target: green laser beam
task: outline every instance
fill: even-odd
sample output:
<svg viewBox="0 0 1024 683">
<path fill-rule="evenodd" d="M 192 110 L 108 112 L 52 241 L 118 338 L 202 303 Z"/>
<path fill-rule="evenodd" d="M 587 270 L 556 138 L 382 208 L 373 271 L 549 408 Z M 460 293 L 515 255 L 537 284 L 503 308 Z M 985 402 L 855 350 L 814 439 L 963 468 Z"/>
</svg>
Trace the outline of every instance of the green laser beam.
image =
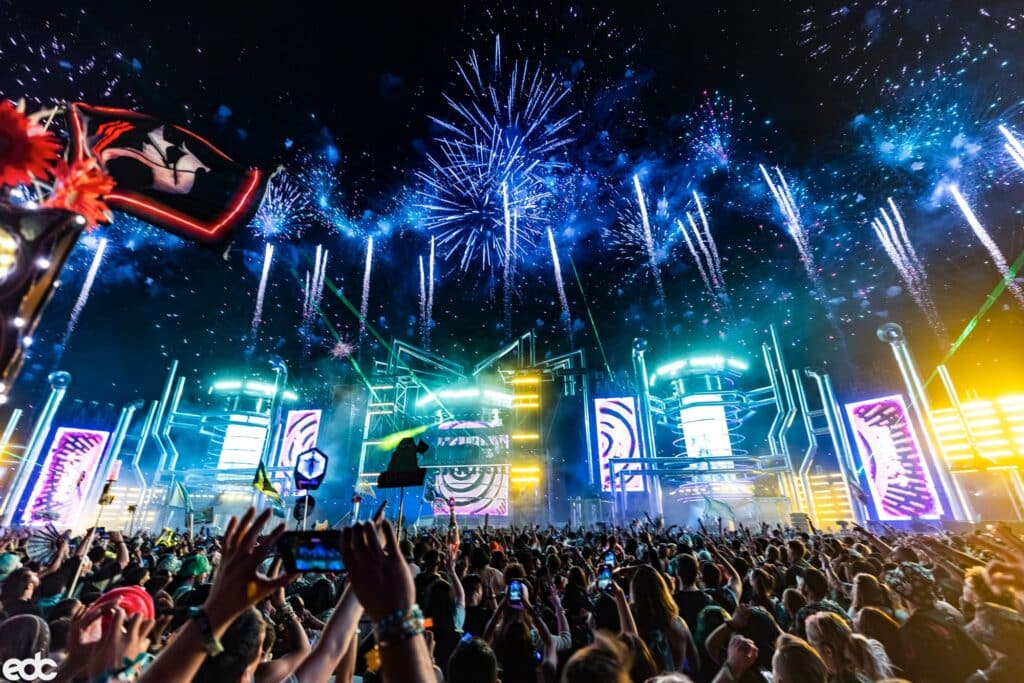
<svg viewBox="0 0 1024 683">
<path fill-rule="evenodd" d="M 986 298 L 978 312 L 973 316 L 948 352 L 938 365 L 946 365 L 977 326 L 981 319 L 991 308 L 1006 289 L 1008 284 L 1016 278 L 1018 273 L 1024 266 L 1024 251 L 1022 250 L 1006 274 Z M 937 366 L 924 383 L 926 387 L 932 382 L 938 373 Z"/>
<path fill-rule="evenodd" d="M 580 276 L 577 270 L 571 254 L 569 252 L 568 257 L 575 278 L 591 325 L 607 372 L 610 380 L 613 377 L 607 357 L 593 316 L 587 298 Z"/>
</svg>

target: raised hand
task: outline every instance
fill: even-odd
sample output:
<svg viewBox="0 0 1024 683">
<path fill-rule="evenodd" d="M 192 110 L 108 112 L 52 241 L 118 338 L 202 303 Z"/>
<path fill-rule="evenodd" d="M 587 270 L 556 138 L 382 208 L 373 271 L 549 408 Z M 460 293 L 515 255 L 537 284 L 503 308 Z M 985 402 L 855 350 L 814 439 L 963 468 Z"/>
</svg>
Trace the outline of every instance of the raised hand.
<svg viewBox="0 0 1024 683">
<path fill-rule="evenodd" d="M 743 673 L 753 666 L 757 659 L 759 652 L 758 648 L 753 641 L 743 636 L 737 634 L 732 637 L 729 643 L 727 653 L 727 665 L 730 671 L 737 681 L 741 677 Z"/>
<path fill-rule="evenodd" d="M 271 578 L 259 572 L 259 566 L 284 532 L 285 524 L 279 524 L 262 542 L 258 542 L 260 533 L 270 517 L 272 511 L 266 510 L 254 520 L 255 510 L 250 508 L 240 520 L 232 517 L 224 534 L 221 560 L 217 575 L 204 607 L 212 624 L 229 623 L 247 608 L 257 603 L 295 579 L 297 575 L 282 574 Z"/>
<path fill-rule="evenodd" d="M 379 525 L 384 537 L 383 546 L 378 535 L 378 526 L 372 523 L 362 523 L 343 530 L 341 543 L 343 556 L 353 591 L 369 617 L 376 622 L 394 613 L 411 607 L 415 601 L 415 588 L 408 567 L 401 554 L 393 526 L 386 520 Z"/>
</svg>

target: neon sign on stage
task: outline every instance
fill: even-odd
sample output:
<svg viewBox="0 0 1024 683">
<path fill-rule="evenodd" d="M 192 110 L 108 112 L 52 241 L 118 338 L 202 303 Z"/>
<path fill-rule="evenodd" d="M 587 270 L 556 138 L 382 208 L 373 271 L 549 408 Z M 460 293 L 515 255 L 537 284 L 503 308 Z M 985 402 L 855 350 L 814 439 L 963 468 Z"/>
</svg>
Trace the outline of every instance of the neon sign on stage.
<svg viewBox="0 0 1024 683">
<path fill-rule="evenodd" d="M 943 513 L 936 486 L 926 466 L 918 439 L 907 418 L 906 405 L 901 395 L 896 395 L 846 404 L 846 410 L 855 436 L 861 467 L 866 476 L 875 510 L 879 520 L 938 519 Z"/>
</svg>

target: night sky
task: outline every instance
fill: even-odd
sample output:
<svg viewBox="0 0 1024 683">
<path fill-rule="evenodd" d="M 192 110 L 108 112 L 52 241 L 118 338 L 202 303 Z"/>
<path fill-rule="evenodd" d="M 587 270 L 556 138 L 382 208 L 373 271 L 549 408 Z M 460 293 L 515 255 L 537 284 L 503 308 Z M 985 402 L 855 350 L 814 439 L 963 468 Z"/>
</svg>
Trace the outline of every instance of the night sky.
<svg viewBox="0 0 1024 683">
<path fill-rule="evenodd" d="M 999 123 L 1022 134 L 1020 3 L 889 0 L 885 2 L 765 2 L 752 9 L 720 2 L 546 3 L 337 3 L 329 13 L 297 5 L 259 12 L 252 3 L 100 3 L 65 9 L 0 0 L 1 95 L 39 106 L 74 100 L 132 108 L 188 126 L 243 162 L 269 169 L 279 166 L 304 206 L 285 213 L 270 235 L 254 226 L 224 254 L 191 245 L 123 216 L 82 240 L 40 327 L 14 398 L 33 403 L 45 392 L 45 375 L 57 367 L 71 371 L 75 396 L 107 402 L 155 396 L 171 358 L 200 384 L 250 369 L 268 374 L 268 358 L 281 355 L 304 388 L 354 382 L 351 361 L 331 356 L 336 337 L 357 346 L 359 321 L 329 290 L 323 297 L 324 320 L 301 327 L 302 280 L 318 243 L 330 252 L 326 276 L 359 308 L 367 238 L 375 239 L 367 321 L 384 337 L 421 343 L 419 261 L 444 231 L 431 227 L 430 158 L 439 159 L 455 103 L 471 101 L 458 71 L 474 50 L 485 74 L 491 74 L 499 39 L 503 80 L 517 61 L 525 74 L 540 72 L 562 93 L 551 117 L 568 119 L 558 147 L 537 156 L 542 199 L 523 220 L 524 243 L 516 267 L 511 330 L 504 327 L 503 270 L 438 255 L 432 348 L 470 366 L 510 337 L 535 329 L 544 355 L 585 347 L 592 366 L 600 365 L 599 335 L 619 384 L 628 380 L 630 342 L 639 335 L 650 339 L 652 365 L 689 353 L 718 351 L 757 362 L 769 322 L 779 324 L 794 365 L 823 366 L 835 375 L 841 401 L 902 389 L 890 352 L 874 338 L 879 323 L 902 322 L 924 369 L 931 369 L 1000 279 L 992 259 L 949 195 L 958 186 L 1010 263 L 1023 248 L 1024 174 L 1004 150 Z M 959 388 L 986 396 L 1013 389 L 1024 365 L 1017 343 L 1024 328 L 1022 307 L 1005 294 L 949 364 Z M 868 224 L 891 196 L 899 206 L 945 333 L 928 322 Z M 675 221 L 695 212 L 693 192 L 699 196 L 719 253 L 725 296 L 709 295 Z M 809 252 L 801 258 L 758 165 L 781 168 L 796 198 Z M 98 279 L 66 346 L 68 320 L 100 237 L 110 239 Z M 266 242 L 276 245 L 261 329 L 253 345 L 249 331 Z M 646 194 L 653 248 L 637 241 L 636 174 Z M 549 227 L 558 250 L 569 317 L 563 315 L 547 235 Z M 384 352 L 369 333 L 355 356 L 366 368 Z M 596 322 L 596 336 L 570 262 L 571 255 Z M 328 175 L 333 185 L 326 198 L 317 192 Z"/>
</svg>

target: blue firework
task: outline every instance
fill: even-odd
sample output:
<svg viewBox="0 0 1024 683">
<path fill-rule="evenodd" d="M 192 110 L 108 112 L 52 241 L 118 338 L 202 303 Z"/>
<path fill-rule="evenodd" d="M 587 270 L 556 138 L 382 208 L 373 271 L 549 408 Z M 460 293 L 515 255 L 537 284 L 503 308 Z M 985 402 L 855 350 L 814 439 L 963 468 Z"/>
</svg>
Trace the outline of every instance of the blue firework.
<svg viewBox="0 0 1024 683">
<path fill-rule="evenodd" d="M 499 39 L 496 43 L 493 65 L 483 65 L 474 51 L 465 64 L 457 64 L 461 94 L 444 96 L 450 110 L 446 118 L 430 117 L 439 128 L 436 151 L 428 156 L 428 169 L 417 173 L 422 182 L 418 205 L 424 212 L 423 226 L 436 235 L 436 244 L 445 259 L 457 259 L 463 272 L 475 267 L 485 270 L 505 265 L 506 255 L 516 259 L 532 250 L 542 237 L 552 199 L 552 186 L 560 169 L 568 166 L 558 155 L 571 140 L 569 128 L 577 113 L 563 113 L 569 89 L 562 80 L 523 60 L 504 68 Z"/>
</svg>

